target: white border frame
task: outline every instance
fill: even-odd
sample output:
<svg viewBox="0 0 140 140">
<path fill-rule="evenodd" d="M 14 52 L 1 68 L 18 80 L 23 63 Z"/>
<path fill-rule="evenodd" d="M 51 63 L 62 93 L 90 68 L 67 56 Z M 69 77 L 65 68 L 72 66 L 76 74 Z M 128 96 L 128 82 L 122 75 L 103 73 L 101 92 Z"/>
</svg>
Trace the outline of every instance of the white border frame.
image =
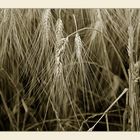
<svg viewBox="0 0 140 140">
<path fill-rule="evenodd" d="M 139 8 L 140 6 L 140 0 L 0 0 L 0 7 L 3 8 Z"/>
</svg>

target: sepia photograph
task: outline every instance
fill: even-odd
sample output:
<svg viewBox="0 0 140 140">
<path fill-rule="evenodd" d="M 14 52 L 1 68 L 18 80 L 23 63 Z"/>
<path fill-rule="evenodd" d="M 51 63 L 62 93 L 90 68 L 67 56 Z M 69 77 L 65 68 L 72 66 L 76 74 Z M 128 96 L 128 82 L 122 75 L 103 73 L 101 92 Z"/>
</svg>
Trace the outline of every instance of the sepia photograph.
<svg viewBox="0 0 140 140">
<path fill-rule="evenodd" d="M 24 9 L 14 8 L 1 8 L 0 11 L 0 131 L 38 131 L 69 132 L 74 131 L 78 132 L 109 131 L 140 131 L 140 9 L 128 8 L 70 8 L 28 8 Z"/>
</svg>

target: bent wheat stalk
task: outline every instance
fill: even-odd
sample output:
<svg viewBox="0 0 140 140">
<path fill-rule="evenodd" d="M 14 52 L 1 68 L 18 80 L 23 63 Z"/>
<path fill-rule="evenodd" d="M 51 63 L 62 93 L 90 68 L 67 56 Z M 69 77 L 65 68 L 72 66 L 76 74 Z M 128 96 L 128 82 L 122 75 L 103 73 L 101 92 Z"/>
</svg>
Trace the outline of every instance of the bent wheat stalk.
<svg viewBox="0 0 140 140">
<path fill-rule="evenodd" d="M 94 125 L 94 126 L 89 129 L 88 131 L 93 131 L 93 130 L 95 127 L 107 113 L 115 104 L 115 103 L 119 102 L 118 101 L 128 90 L 126 87 L 123 92 L 118 96 L 120 97 L 117 97 L 117 98 L 105 111 L 99 119 Z"/>
</svg>

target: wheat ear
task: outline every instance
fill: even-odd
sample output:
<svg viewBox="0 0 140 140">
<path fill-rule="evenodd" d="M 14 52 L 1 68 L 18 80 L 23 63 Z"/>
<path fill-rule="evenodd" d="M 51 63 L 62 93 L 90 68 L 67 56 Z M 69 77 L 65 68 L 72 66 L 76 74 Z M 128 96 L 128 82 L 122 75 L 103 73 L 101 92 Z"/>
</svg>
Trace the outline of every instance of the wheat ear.
<svg viewBox="0 0 140 140">
<path fill-rule="evenodd" d="M 80 35 L 79 37 L 79 33 L 76 33 L 75 38 L 75 49 L 77 58 L 79 63 L 81 63 L 82 57 L 81 55 L 82 51 L 83 45 Z"/>
<path fill-rule="evenodd" d="M 56 41 L 55 56 L 55 76 L 58 77 L 62 74 L 63 70 L 62 62 L 63 60 L 62 61 L 63 57 L 62 59 L 64 53 L 66 42 L 66 38 L 63 38 L 63 30 L 64 26 L 63 28 L 63 23 L 61 19 L 59 18 L 56 23 L 56 33 L 55 31 L 56 35 Z"/>
<path fill-rule="evenodd" d="M 51 9 L 46 9 L 43 14 L 42 21 L 43 26 L 43 30 L 47 39 L 48 39 L 49 35 L 49 33 L 51 26 L 51 17 L 52 19 Z"/>
<path fill-rule="evenodd" d="M 130 127 L 131 131 L 138 131 L 139 129 L 139 115 L 138 110 L 137 99 L 139 92 L 139 86 L 137 80 L 137 79 L 139 75 L 139 65 L 136 63 L 135 65 L 134 56 L 134 41 L 133 43 L 134 37 L 134 30 L 132 25 L 130 24 L 128 28 L 128 33 L 129 37 L 128 42 L 128 48 L 129 64 L 129 101 L 128 99 L 130 110 L 128 110 L 129 117 L 128 119 L 128 123 L 130 123 Z"/>
<path fill-rule="evenodd" d="M 95 40 L 96 37 L 98 32 L 96 31 L 101 31 L 102 29 L 102 23 L 101 18 L 100 11 L 101 10 L 97 9 L 97 18 L 96 16 L 97 19 L 95 23 L 94 28 L 96 30 L 93 30 L 91 38 L 93 39 L 91 40 Z"/>
</svg>

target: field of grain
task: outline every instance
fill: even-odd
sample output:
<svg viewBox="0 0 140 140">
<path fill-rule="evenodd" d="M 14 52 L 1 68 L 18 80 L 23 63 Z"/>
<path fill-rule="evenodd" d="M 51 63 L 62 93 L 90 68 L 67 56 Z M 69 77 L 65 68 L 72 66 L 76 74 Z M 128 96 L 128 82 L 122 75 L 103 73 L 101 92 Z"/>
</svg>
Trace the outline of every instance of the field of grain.
<svg viewBox="0 0 140 140">
<path fill-rule="evenodd" d="M 139 109 L 140 103 L 140 76 L 140 27 L 140 9 L 0 9 L 0 131 L 140 131 L 140 113 Z"/>
</svg>

